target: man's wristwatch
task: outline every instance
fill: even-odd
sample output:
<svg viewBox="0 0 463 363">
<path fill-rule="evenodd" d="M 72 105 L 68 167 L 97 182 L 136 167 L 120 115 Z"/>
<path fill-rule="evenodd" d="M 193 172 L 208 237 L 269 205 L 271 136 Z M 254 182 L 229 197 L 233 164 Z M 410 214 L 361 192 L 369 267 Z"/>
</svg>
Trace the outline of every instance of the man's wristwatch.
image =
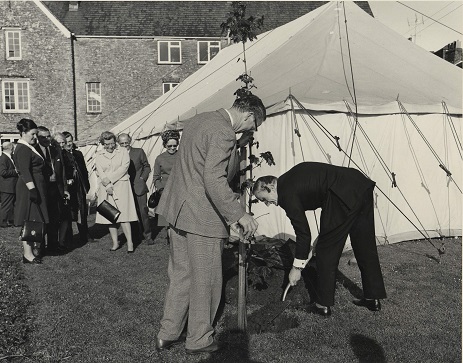
<svg viewBox="0 0 463 363">
<path fill-rule="evenodd" d="M 301 267 L 291 266 L 295 269 L 301 271 L 305 268 L 303 267 Z"/>
</svg>

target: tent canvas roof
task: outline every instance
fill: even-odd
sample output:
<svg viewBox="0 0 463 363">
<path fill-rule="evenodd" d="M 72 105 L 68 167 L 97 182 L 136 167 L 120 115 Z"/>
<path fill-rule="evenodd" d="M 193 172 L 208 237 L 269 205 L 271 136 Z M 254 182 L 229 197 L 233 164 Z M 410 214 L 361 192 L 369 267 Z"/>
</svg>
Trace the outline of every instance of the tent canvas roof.
<svg viewBox="0 0 463 363">
<path fill-rule="evenodd" d="M 359 114 L 387 114 L 400 112 L 396 99 L 400 100 L 409 113 L 443 113 L 442 100 L 446 103 L 450 113 L 462 114 L 462 70 L 407 40 L 367 14 L 356 5 L 349 2 L 331 2 L 297 19 L 278 28 L 260 35 L 257 40 L 246 44 L 246 58 L 248 70 L 257 88 L 252 91 L 262 99 L 270 114 L 285 109 L 287 96 L 290 92 L 309 110 L 347 112 L 345 101 L 355 111 L 353 79 Z M 115 127 L 114 132 L 130 132 L 137 138 L 142 138 L 162 131 L 166 126 L 170 128 L 181 128 L 182 121 L 198 113 L 231 106 L 234 99 L 234 93 L 242 84 L 235 79 L 244 72 L 242 44 L 234 44 L 224 49 L 211 61 L 172 90 L 145 107 Z"/>
</svg>

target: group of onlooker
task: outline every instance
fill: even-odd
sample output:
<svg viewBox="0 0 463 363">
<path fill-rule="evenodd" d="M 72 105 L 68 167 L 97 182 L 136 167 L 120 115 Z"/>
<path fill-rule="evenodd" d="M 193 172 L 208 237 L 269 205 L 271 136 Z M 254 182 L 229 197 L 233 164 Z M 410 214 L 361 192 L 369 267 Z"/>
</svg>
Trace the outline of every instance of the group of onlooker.
<svg viewBox="0 0 463 363">
<path fill-rule="evenodd" d="M 87 210 L 86 195 L 89 189 L 88 173 L 82 153 L 75 149 L 72 135 L 68 133 L 58 133 L 52 137 L 49 129 L 43 126 L 39 126 L 31 119 L 21 119 L 17 124 L 20 136 L 12 156 L 9 152 L 10 147 L 9 143 L 4 144 L 0 172 L 4 179 L 10 178 L 16 180 L 15 188 L 2 191 L 2 206 L 4 198 L 3 193 L 16 194 L 12 197 L 5 195 L 5 209 L 1 207 L 2 213 L 2 226 L 12 224 L 10 219 L 12 202 L 15 198 L 13 225 L 23 227 L 25 220 L 37 220 L 46 224 L 46 243 L 43 244 L 42 253 L 67 250 L 67 242 L 72 235 L 72 221 L 76 221 L 78 226 L 80 240 L 84 242 L 88 241 Z M 22 262 L 38 264 L 42 262 L 27 241 L 22 241 L 24 250 Z"/>
<path fill-rule="evenodd" d="M 72 238 L 72 221 L 77 222 L 80 241 L 84 243 L 93 240 L 89 233 L 87 221 L 88 209 L 87 195 L 90 188 L 88 172 L 83 154 L 75 146 L 70 132 L 56 133 L 52 136 L 49 129 L 43 126 L 38 126 L 32 119 L 22 119 L 16 124 L 21 136 L 16 145 L 7 141 L 2 145 L 3 153 L 0 157 L 0 190 L 1 194 L 0 217 L 0 227 L 14 226 L 23 226 L 25 220 L 39 220 L 46 224 L 46 242 L 41 253 L 66 251 Z M 134 249 L 133 239 L 147 240 L 149 245 L 153 243 L 147 200 L 149 190 L 146 182 L 152 170 L 143 149 L 131 147 L 131 136 L 125 133 L 117 136 L 108 131 L 101 133 L 99 141 L 103 148 L 95 153 L 95 167 L 98 187 L 96 191 L 97 206 L 105 199 L 120 211 L 117 223 L 113 223 L 97 212 L 95 223 L 107 225 L 112 241 L 111 252 L 120 249 L 117 230 L 120 224 L 127 241 L 127 253 L 133 253 Z M 162 133 L 163 144 L 167 151 L 159 155 L 155 162 L 153 174 L 153 184 L 156 189 L 162 191 L 176 159 L 176 153 L 180 137 L 178 131 L 173 130 Z M 41 264 L 41 258 L 28 242 L 23 241 L 23 263 Z M 158 215 L 158 227 L 168 227 L 167 222 Z"/>
<path fill-rule="evenodd" d="M 101 134 L 99 141 L 103 148 L 96 153 L 95 164 L 98 181 L 97 200 L 98 205 L 105 200 L 118 209 L 121 213 L 117 220 L 117 224 L 113 223 L 97 212 L 96 217 L 96 223 L 107 224 L 112 241 L 112 247 L 109 251 L 116 251 L 121 247 L 118 239 L 117 228 L 120 223 L 127 242 L 127 253 L 134 253 L 133 239 L 146 240 L 148 244 L 153 244 L 152 234 L 147 203 L 147 196 L 149 189 L 146 182 L 152 171 L 143 148 L 135 148 L 131 146 L 132 139 L 128 134 L 122 133 L 117 136 L 111 132 L 106 131 Z M 162 134 L 163 144 L 167 151 L 159 155 L 156 159 L 153 172 L 153 182 L 155 189 L 162 192 L 176 158 L 176 154 L 180 136 L 177 130 L 168 130 Z M 168 224 L 159 214 L 157 226 L 168 228 Z"/>
</svg>

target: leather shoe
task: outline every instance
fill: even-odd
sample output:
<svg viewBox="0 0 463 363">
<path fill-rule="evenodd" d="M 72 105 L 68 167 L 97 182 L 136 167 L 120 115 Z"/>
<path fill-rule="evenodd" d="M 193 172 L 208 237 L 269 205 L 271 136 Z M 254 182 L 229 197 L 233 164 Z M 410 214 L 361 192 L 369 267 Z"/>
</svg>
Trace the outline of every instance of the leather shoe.
<svg viewBox="0 0 463 363">
<path fill-rule="evenodd" d="M 42 264 L 42 260 L 38 258 L 35 258 L 32 260 L 31 261 L 27 259 L 27 258 L 23 256 L 23 264 Z"/>
<path fill-rule="evenodd" d="M 310 308 L 310 310 L 311 312 L 319 315 L 324 317 L 328 317 L 331 316 L 331 311 L 330 307 L 325 307 L 327 306 L 321 307 L 319 307 L 315 304 L 313 304 Z"/>
<path fill-rule="evenodd" d="M 381 309 L 381 303 L 379 299 L 371 299 L 373 300 L 365 299 L 355 300 L 354 303 L 355 305 L 360 306 L 366 307 L 371 311 L 380 311 Z"/>
<path fill-rule="evenodd" d="M 159 351 L 170 349 L 173 346 L 177 344 L 181 343 L 182 340 L 181 339 L 173 340 L 165 340 L 158 338 L 156 338 L 156 350 Z"/>
<path fill-rule="evenodd" d="M 214 341 L 211 344 L 205 347 L 197 349 L 186 349 L 186 353 L 189 354 L 211 353 L 220 349 L 218 342 Z"/>
</svg>

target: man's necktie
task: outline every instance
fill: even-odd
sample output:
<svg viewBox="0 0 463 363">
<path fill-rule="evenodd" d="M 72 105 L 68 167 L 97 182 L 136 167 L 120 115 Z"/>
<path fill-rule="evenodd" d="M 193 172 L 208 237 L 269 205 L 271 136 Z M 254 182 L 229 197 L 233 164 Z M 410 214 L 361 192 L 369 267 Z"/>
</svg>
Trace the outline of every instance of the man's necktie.
<svg viewBox="0 0 463 363">
<path fill-rule="evenodd" d="M 44 148 L 46 149 L 46 161 L 49 163 L 51 163 L 51 159 L 49 149 L 48 147 Z"/>
</svg>

